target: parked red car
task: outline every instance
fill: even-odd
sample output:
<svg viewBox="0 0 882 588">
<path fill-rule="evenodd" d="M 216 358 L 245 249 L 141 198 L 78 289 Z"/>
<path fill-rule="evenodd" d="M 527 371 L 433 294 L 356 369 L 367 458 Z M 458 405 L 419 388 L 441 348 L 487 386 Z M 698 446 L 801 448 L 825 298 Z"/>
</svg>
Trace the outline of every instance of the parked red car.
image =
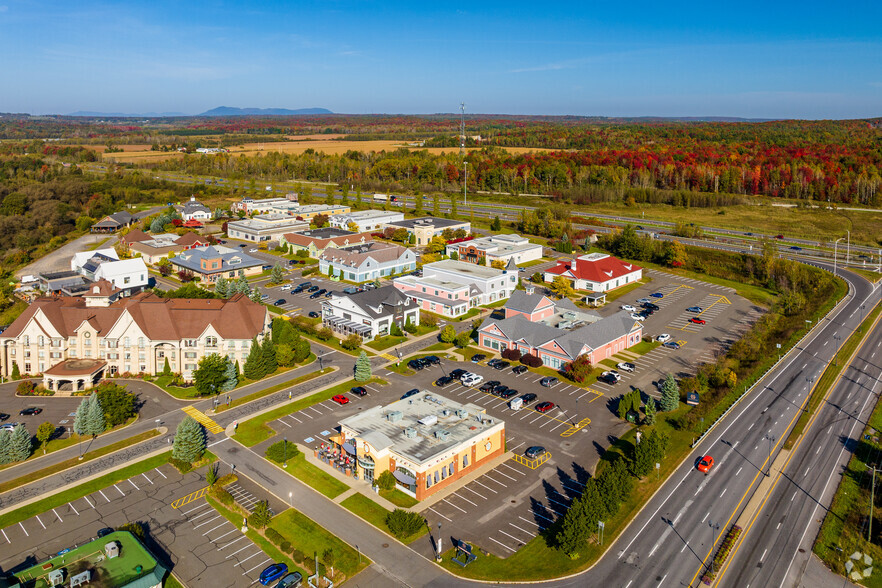
<svg viewBox="0 0 882 588">
<path fill-rule="evenodd" d="M 336 395 L 332 397 L 333 401 L 341 405 L 344 405 L 349 403 L 349 398 L 344 395 Z"/>
<path fill-rule="evenodd" d="M 555 404 L 553 402 L 549 402 L 545 401 L 547 402 L 542 402 L 536 405 L 536 410 L 542 413 L 546 412 L 554 408 Z"/>
<path fill-rule="evenodd" d="M 697 317 L 693 317 L 689 319 L 689 322 L 696 324 L 700 324 L 702 325 L 706 324 L 706 320 Z"/>
</svg>

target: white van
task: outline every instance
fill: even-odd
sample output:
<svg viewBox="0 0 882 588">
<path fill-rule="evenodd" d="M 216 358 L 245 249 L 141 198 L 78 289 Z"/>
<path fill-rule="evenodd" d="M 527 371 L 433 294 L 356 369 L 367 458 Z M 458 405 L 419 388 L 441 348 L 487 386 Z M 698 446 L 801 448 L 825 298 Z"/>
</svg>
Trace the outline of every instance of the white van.
<svg viewBox="0 0 882 588">
<path fill-rule="evenodd" d="M 521 409 L 523 405 L 523 399 L 520 397 L 515 397 L 509 401 L 509 408 L 514 411 Z"/>
</svg>

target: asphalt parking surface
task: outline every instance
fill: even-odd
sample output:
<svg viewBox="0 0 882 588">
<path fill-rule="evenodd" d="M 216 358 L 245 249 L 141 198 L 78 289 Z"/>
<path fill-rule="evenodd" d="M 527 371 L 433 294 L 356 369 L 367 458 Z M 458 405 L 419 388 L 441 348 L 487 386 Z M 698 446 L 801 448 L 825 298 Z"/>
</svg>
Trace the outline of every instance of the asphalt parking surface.
<svg viewBox="0 0 882 588">
<path fill-rule="evenodd" d="M 164 565 L 172 567 L 176 575 L 189 586 L 247 586 L 256 582 L 260 572 L 273 561 L 235 526 L 217 512 L 202 498 L 206 485 L 203 471 L 182 475 L 169 464 L 147 471 L 0 530 L 0 569 L 5 572 L 13 572 L 33 565 L 63 550 L 92 540 L 100 528 L 117 527 L 128 522 L 141 521 L 147 525 L 149 537 L 148 546 Z M 243 478 L 239 484 L 247 488 L 254 484 Z"/>
</svg>

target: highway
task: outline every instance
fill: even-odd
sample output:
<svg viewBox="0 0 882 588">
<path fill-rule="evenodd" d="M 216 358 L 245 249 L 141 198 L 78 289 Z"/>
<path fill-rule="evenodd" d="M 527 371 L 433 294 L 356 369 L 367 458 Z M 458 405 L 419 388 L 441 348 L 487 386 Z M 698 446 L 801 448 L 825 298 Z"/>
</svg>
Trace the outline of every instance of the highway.
<svg viewBox="0 0 882 588">
<path fill-rule="evenodd" d="M 879 292 L 862 279 L 846 275 L 851 287 L 849 297 L 780 362 L 694 450 L 588 575 L 593 584 L 609 586 L 698 586 L 722 535 L 735 523 L 769 468 L 801 411 L 808 394 L 838 347 L 859 324 L 862 303 L 868 308 L 879 299 Z M 824 469 L 822 456 L 815 453 L 815 438 L 811 437 L 800 446 L 813 449 L 807 461 L 797 461 L 803 481 L 829 480 L 829 468 Z M 755 586 L 783 585 L 767 576 L 769 569 L 764 565 L 758 573 L 754 564 L 763 551 L 748 532 L 746 555 L 751 560 L 733 568 L 756 574 Z M 698 473 L 694 462 L 704 454 L 711 454 L 717 462 L 709 475 Z M 836 443 L 826 443 L 823 457 L 841 450 L 842 442 L 837 436 Z M 745 587 L 748 579 L 739 576 L 725 585 Z M 869 394 L 863 393 L 858 408 L 872 407 Z M 791 534 L 805 530 L 807 524 L 795 520 Z M 784 546 L 770 537 L 777 558 Z M 830 401 L 838 401 L 848 392 L 838 392 Z M 785 499 L 789 501 L 793 490 L 791 485 Z M 778 522 L 772 516 L 772 531 Z M 837 435 L 843 432 L 833 427 Z"/>
</svg>

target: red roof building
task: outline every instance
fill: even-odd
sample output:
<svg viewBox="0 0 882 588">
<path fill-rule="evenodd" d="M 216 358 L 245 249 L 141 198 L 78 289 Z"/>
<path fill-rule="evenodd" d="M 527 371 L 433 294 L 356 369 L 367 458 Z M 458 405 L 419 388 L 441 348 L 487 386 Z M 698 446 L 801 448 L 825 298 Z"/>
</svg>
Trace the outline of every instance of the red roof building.
<svg viewBox="0 0 882 588">
<path fill-rule="evenodd" d="M 599 253 L 591 253 L 572 260 L 568 259 L 559 261 L 557 265 L 545 271 L 544 280 L 551 283 L 557 276 L 562 276 L 572 281 L 574 289 L 598 292 L 606 292 L 642 279 L 642 268 L 634 264 L 620 260 L 607 254 Z"/>
<path fill-rule="evenodd" d="M 191 219 L 187 221 L 181 225 L 185 228 L 203 228 L 203 223 L 199 222 L 200 221 L 193 219 Z"/>
</svg>

